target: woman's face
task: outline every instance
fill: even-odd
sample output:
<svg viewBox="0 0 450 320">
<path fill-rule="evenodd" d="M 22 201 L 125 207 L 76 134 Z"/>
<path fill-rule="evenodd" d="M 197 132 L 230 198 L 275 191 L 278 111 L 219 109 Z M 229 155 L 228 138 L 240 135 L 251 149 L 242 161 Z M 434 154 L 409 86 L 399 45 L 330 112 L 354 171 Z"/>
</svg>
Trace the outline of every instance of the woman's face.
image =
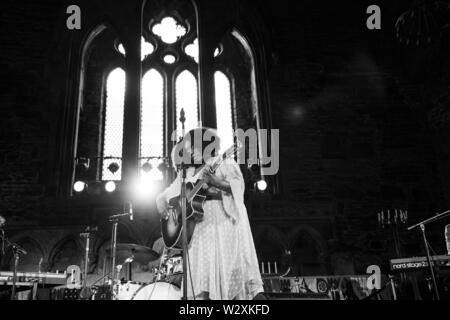
<svg viewBox="0 0 450 320">
<path fill-rule="evenodd" d="M 186 151 L 188 155 L 190 155 L 194 162 L 194 164 L 202 164 L 203 162 L 203 158 L 202 160 L 203 155 L 202 154 L 202 150 L 197 148 L 193 148 L 191 147 L 191 143 L 190 141 L 186 141 L 185 146 L 185 151 Z"/>
</svg>

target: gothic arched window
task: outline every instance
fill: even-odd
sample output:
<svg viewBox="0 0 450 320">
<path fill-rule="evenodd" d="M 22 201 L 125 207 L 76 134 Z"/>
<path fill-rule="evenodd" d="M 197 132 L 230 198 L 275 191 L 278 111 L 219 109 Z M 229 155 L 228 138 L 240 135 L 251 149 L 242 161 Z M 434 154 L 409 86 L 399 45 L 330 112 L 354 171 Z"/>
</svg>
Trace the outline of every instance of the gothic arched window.
<svg viewBox="0 0 450 320">
<path fill-rule="evenodd" d="M 140 141 L 141 167 L 145 168 L 144 163 L 151 163 L 151 169 L 147 172 L 144 170 L 141 174 L 146 175 L 152 180 L 163 180 L 162 173 L 157 169 L 158 161 L 156 158 L 147 160 L 146 157 L 162 157 L 164 154 L 164 145 L 163 141 L 164 133 L 164 103 L 163 99 L 164 93 L 164 83 L 162 75 L 155 69 L 151 69 L 144 74 L 142 82 L 141 124 Z"/>
<path fill-rule="evenodd" d="M 149 12 L 157 12 L 148 8 L 144 10 L 144 21 L 141 42 L 141 62 L 142 66 L 139 144 L 140 161 L 140 177 L 147 181 L 161 181 L 165 177 L 160 168 L 163 161 L 169 157 L 175 139 L 181 138 L 180 112 L 183 107 L 186 116 L 185 131 L 201 126 L 205 115 L 201 114 L 198 96 L 198 58 L 199 50 L 194 13 L 180 15 L 173 10 L 167 15 L 152 16 Z M 91 159 L 89 174 L 82 178 L 91 181 L 122 180 L 122 169 L 124 122 L 127 117 L 127 107 L 124 103 L 126 94 L 126 76 L 125 71 L 127 50 L 126 42 L 121 40 L 110 28 L 104 27 L 87 46 L 80 87 L 81 97 L 76 158 L 83 157 Z M 222 142 L 222 152 L 233 143 L 234 128 L 257 128 L 257 101 L 255 92 L 254 67 L 251 55 L 236 31 L 230 31 L 221 39 L 214 53 L 214 62 L 213 66 L 217 130 Z M 210 110 L 208 105 L 203 112 Z M 76 171 L 75 180 L 79 179 Z"/>
<path fill-rule="evenodd" d="M 229 79 L 224 73 L 220 71 L 216 71 L 214 76 L 215 86 L 216 112 L 217 124 L 217 128 L 218 134 L 221 138 L 221 147 L 222 151 L 230 147 L 233 143 L 233 116 L 232 107 L 231 88 L 231 84 Z"/>
<path fill-rule="evenodd" d="M 176 106 L 177 126 L 176 124 L 177 132 L 177 136 L 181 136 L 181 123 L 179 117 L 182 107 L 184 109 L 186 117 L 185 128 L 185 132 L 186 132 L 197 127 L 199 122 L 198 113 L 197 80 L 191 72 L 184 70 L 177 76 L 176 81 Z"/>
<path fill-rule="evenodd" d="M 102 167 L 102 180 L 121 180 L 121 169 L 120 171 L 122 152 L 123 126 L 124 110 L 125 78 L 125 74 L 124 70 L 120 68 L 117 68 L 112 71 L 109 74 L 106 81 L 106 107 L 103 138 L 103 150 L 102 154 L 103 158 Z M 116 171 L 108 169 L 113 163 L 117 163 L 120 168 Z"/>
</svg>

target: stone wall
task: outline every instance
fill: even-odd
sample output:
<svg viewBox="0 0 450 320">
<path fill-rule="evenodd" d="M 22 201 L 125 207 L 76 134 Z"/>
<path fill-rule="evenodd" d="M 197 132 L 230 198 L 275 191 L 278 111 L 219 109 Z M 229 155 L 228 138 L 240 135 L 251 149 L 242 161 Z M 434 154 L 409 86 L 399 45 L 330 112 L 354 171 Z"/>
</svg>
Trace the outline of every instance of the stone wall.
<svg viewBox="0 0 450 320">
<path fill-rule="evenodd" d="M 268 70 L 273 127 L 280 129 L 280 193 L 263 195 L 248 193 L 247 203 L 259 256 L 266 261 L 289 259 L 285 253 L 291 249 L 293 261 L 300 261 L 299 271 L 307 274 L 326 273 L 364 272 L 367 265 L 378 263 L 386 270 L 388 258 L 394 255 L 390 230 L 377 228 L 376 213 L 381 210 L 400 208 L 409 210 L 410 224 L 448 208 L 450 183 L 448 129 L 448 94 L 449 74 L 448 35 L 444 34 L 438 47 L 423 49 L 402 46 L 396 41 L 392 26 L 397 16 L 407 9 L 407 3 L 385 4 L 387 11 L 383 18 L 383 31 L 369 32 L 365 27 L 365 6 L 357 3 L 347 10 L 318 1 L 307 1 L 297 4 L 264 1 L 247 5 L 248 15 L 261 14 L 270 38 Z M 1 79 L 0 156 L 0 214 L 7 218 L 10 233 L 19 240 L 45 247 L 43 255 L 49 267 L 52 263 L 50 254 L 68 234 L 82 248 L 78 234 L 87 224 L 100 224 L 106 239 L 109 234 L 107 199 L 96 200 L 70 199 L 56 195 L 59 181 L 56 159 L 59 152 L 58 141 L 61 130 L 61 115 L 67 102 L 64 77 L 67 73 L 68 31 L 64 29 L 65 8 L 61 2 L 44 1 L 7 1 L 2 7 L 0 37 L 4 43 L 0 52 L 1 69 L 4 75 Z M 153 208 L 147 208 L 137 217 L 146 221 L 135 235 L 137 243 L 151 246 L 158 232 L 158 220 L 152 213 Z M 405 256 L 423 254 L 418 235 L 412 232 L 400 231 Z M 438 253 L 444 249 L 443 225 L 430 227 L 430 242 Z M 77 231 L 65 231 L 63 226 L 74 225 Z M 433 63 L 426 59 L 421 59 L 424 55 L 434 57 Z M 74 250 L 71 244 L 66 257 Z M 4 267 L 10 263 L 4 258 Z"/>
</svg>

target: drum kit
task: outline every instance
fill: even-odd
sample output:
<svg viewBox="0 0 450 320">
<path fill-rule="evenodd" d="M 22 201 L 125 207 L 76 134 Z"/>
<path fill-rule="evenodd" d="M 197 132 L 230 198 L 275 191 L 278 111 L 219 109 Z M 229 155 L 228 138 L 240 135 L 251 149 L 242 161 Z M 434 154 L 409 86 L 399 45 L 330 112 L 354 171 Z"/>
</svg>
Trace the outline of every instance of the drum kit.
<svg viewBox="0 0 450 320">
<path fill-rule="evenodd" d="M 123 265 L 117 265 L 116 268 L 117 275 L 116 279 L 108 281 L 112 288 L 112 292 L 106 295 L 101 298 L 103 290 L 102 286 L 91 285 L 91 289 L 92 293 L 91 300 L 109 299 L 116 300 L 180 300 L 183 295 L 180 288 L 183 271 L 182 268 L 182 259 L 181 255 L 168 256 L 165 251 L 161 256 L 149 247 L 128 243 L 118 243 L 116 246 L 116 256 L 118 261 L 124 261 Z M 157 260 L 160 259 L 159 267 L 152 268 L 153 278 L 151 282 L 142 282 L 127 280 L 121 280 L 117 279 L 123 266 L 128 263 L 135 262 L 144 265 Z M 111 248 L 105 251 L 111 254 Z M 105 287 L 108 291 L 110 285 Z M 103 278 L 96 281 L 97 282 Z"/>
</svg>

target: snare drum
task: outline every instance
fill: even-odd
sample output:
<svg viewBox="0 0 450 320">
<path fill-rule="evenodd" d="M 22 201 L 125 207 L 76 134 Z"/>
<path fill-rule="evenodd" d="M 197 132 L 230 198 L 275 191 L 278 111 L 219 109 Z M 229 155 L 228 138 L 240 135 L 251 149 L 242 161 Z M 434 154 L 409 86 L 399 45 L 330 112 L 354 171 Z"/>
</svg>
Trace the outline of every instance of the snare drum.
<svg viewBox="0 0 450 320">
<path fill-rule="evenodd" d="M 182 294 L 180 288 L 168 282 L 163 281 L 159 281 L 145 286 L 136 291 L 134 295 L 130 300 L 181 300 Z"/>
</svg>

